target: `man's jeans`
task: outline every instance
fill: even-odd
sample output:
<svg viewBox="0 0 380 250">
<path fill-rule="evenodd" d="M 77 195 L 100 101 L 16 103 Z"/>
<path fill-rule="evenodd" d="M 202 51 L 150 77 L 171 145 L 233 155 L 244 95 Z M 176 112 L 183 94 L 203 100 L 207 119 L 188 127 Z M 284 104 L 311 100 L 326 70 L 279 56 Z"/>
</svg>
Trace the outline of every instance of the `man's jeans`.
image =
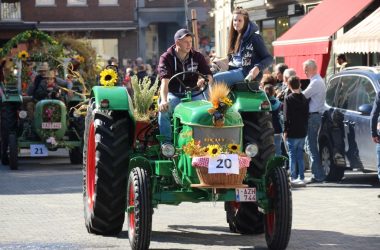
<svg viewBox="0 0 380 250">
<path fill-rule="evenodd" d="M 377 162 L 378 174 L 378 178 L 380 182 L 380 143 L 377 143 L 376 147 L 377 155 Z"/>
<path fill-rule="evenodd" d="M 289 163 L 291 175 L 291 179 L 293 180 L 297 179 L 297 174 L 296 167 L 298 164 L 298 172 L 301 180 L 304 180 L 305 176 L 304 175 L 304 169 L 303 150 L 305 142 L 305 138 L 287 138 L 287 142 L 289 159 Z"/>
<path fill-rule="evenodd" d="M 274 134 L 275 150 L 276 157 L 277 156 L 281 156 L 282 154 L 281 146 L 282 138 L 282 133 L 278 134 Z"/>
<path fill-rule="evenodd" d="M 168 142 L 172 142 L 171 120 L 172 115 L 176 106 L 181 102 L 180 98 L 176 97 L 176 96 L 169 92 L 168 95 L 169 108 L 167 112 L 159 112 L 158 119 L 160 134 L 165 136 L 165 141 Z M 200 94 L 200 95 L 193 97 L 192 100 L 205 100 L 204 94 Z"/>
<path fill-rule="evenodd" d="M 238 82 L 244 81 L 244 76 L 242 70 L 242 68 L 238 68 L 238 69 L 231 70 L 223 72 L 218 73 L 213 76 L 214 80 L 214 82 L 223 82 L 230 86 L 235 83 Z"/>
<path fill-rule="evenodd" d="M 307 135 L 305 143 L 307 153 L 308 153 L 311 165 L 312 174 L 317 181 L 323 181 L 326 177 L 322 167 L 318 149 L 318 135 L 321 124 L 321 115 L 318 113 L 314 114 L 310 114 L 309 116 L 308 123 L 308 128 Z"/>
</svg>

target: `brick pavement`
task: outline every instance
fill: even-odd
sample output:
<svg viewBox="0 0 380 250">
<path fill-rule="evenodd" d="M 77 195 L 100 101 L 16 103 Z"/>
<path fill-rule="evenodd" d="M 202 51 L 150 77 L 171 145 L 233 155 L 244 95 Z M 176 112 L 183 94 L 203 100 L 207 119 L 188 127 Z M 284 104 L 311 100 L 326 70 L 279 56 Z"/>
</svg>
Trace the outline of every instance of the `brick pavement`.
<svg viewBox="0 0 380 250">
<path fill-rule="evenodd" d="M 125 227 L 119 237 L 106 237 L 87 234 L 83 218 L 81 166 L 68 164 L 69 160 L 66 156 L 40 160 L 24 158 L 20 161 L 20 171 L 11 171 L 6 167 L 0 165 L 0 249 L 130 249 Z M 291 239 L 288 249 L 380 249 L 380 201 L 377 197 L 380 191 L 374 174 L 352 173 L 340 184 L 325 183 L 309 185 L 305 188 L 293 189 L 293 226 Z M 155 212 L 153 218 L 153 229 L 151 245 L 152 249 L 265 249 L 266 245 L 263 235 L 253 236 L 242 236 L 229 233 L 222 203 L 203 203 L 197 204 L 185 203 L 177 207 L 161 205 Z"/>
</svg>

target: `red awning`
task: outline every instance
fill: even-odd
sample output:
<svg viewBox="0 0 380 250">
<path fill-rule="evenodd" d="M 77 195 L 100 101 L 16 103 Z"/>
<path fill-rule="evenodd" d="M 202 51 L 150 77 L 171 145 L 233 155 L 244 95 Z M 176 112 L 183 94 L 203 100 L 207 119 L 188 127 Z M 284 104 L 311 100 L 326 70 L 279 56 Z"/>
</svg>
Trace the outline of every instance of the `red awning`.
<svg viewBox="0 0 380 250">
<path fill-rule="evenodd" d="M 274 57 L 285 57 L 285 63 L 290 67 L 295 69 L 298 75 L 302 78 L 306 78 L 302 69 L 302 62 L 308 59 L 316 59 L 321 75 L 324 76 L 327 68 L 331 44 L 331 36 L 346 24 L 354 17 L 370 4 L 374 0 L 356 0 L 347 2 L 347 0 L 323 0 L 323 1 L 279 38 L 273 42 L 274 50 Z"/>
</svg>

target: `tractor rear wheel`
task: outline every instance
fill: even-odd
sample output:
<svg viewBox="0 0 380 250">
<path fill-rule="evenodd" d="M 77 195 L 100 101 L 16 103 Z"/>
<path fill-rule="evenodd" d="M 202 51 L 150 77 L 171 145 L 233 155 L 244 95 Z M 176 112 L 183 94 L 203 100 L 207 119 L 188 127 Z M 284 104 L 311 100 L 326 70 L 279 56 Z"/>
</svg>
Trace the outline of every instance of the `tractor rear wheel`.
<svg viewBox="0 0 380 250">
<path fill-rule="evenodd" d="M 83 194 L 85 222 L 88 232 L 105 235 L 114 235 L 119 233 L 122 229 L 125 217 L 127 181 L 127 153 L 129 149 L 129 118 L 126 113 L 111 111 L 106 112 L 102 111 L 94 110 L 94 103 L 90 104 L 87 112 L 85 134 L 84 139 L 83 180 L 84 188 Z"/>
<path fill-rule="evenodd" d="M 149 175 L 146 170 L 142 168 L 136 167 L 131 170 L 128 181 L 127 200 L 127 208 L 128 216 L 127 214 L 128 228 L 128 236 L 130 243 L 132 249 L 148 249 L 150 244 L 150 238 L 152 227 L 152 216 L 153 210 L 151 200 L 151 192 Z"/>
<path fill-rule="evenodd" d="M 251 202 L 240 202 L 242 203 L 234 202 L 225 202 L 225 206 L 227 221 L 229 225 L 230 231 L 235 233 L 250 234 L 260 234 L 264 232 L 263 227 L 264 227 L 263 222 L 263 214 L 258 211 L 258 207 L 255 203 Z"/>
<path fill-rule="evenodd" d="M 76 147 L 72 149 L 69 149 L 69 153 L 70 163 L 73 164 L 82 164 L 83 162 L 83 155 L 82 148 L 80 147 Z"/>
<path fill-rule="evenodd" d="M 8 150 L 9 146 L 9 137 L 12 132 L 16 134 L 17 126 L 17 112 L 18 104 L 7 103 L 3 103 L 1 109 L 1 161 L 3 165 L 7 165 L 10 163 L 9 160 Z"/>
<path fill-rule="evenodd" d="M 292 222 L 292 198 L 289 181 L 285 168 L 279 167 L 275 167 L 271 172 L 268 178 L 267 195 L 271 201 L 272 207 L 268 214 L 264 214 L 265 220 L 265 236 L 268 248 L 271 249 L 286 249 L 289 241 L 290 237 Z"/>
<path fill-rule="evenodd" d="M 11 133 L 8 138 L 9 148 L 9 166 L 11 170 L 17 170 L 18 168 L 18 150 L 17 137 L 15 133 Z"/>
<path fill-rule="evenodd" d="M 247 112 L 242 114 L 244 124 L 243 133 L 244 137 L 243 144 L 255 142 L 258 146 L 259 152 L 251 161 L 248 171 L 249 175 L 259 178 L 264 172 L 267 161 L 275 154 L 274 133 L 271 116 L 268 112 Z M 257 203 L 251 202 L 244 202 L 240 203 L 232 202 L 226 202 L 225 206 L 227 221 L 232 232 L 238 232 L 244 234 L 258 234 L 264 232 L 264 227 L 263 214 L 259 212 Z M 248 183 L 249 187 L 254 187 L 254 183 Z"/>
</svg>

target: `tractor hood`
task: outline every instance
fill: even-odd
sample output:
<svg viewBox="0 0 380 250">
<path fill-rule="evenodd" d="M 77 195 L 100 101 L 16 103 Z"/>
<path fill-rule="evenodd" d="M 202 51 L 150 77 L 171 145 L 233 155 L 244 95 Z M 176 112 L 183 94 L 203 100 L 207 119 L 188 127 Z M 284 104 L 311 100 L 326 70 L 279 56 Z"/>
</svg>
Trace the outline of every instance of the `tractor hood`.
<svg viewBox="0 0 380 250">
<path fill-rule="evenodd" d="M 180 119 L 182 124 L 193 125 L 209 126 L 213 126 L 212 115 L 208 113 L 208 110 L 212 108 L 212 104 L 207 101 L 202 100 L 196 101 L 183 102 L 178 105 L 177 106 L 174 111 L 174 117 Z M 224 126 L 243 126 L 243 122 L 240 113 L 237 112 L 230 108 L 225 115 L 225 119 Z"/>
</svg>

